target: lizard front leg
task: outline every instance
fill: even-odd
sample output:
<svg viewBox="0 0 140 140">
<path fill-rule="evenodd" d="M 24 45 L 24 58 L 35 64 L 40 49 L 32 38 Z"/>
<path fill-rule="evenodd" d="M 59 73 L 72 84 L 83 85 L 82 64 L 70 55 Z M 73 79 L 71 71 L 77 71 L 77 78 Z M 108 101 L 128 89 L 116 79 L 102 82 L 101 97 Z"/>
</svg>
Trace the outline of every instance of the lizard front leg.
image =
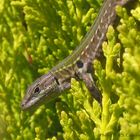
<svg viewBox="0 0 140 140">
<path fill-rule="evenodd" d="M 102 104 L 102 96 L 100 92 L 96 86 L 95 83 L 93 76 L 93 73 L 94 71 L 91 63 L 83 63 L 80 59 L 77 63 L 77 72 L 76 74 L 78 78 L 82 80 L 85 84 L 87 88 L 94 98 L 98 101 L 101 106 Z"/>
<path fill-rule="evenodd" d="M 91 73 L 84 73 L 80 76 L 82 76 L 82 79 L 85 84 L 87 88 L 95 99 L 99 102 L 100 105 L 102 105 L 102 96 L 100 92 L 97 87 L 96 88 L 95 82 L 93 78 Z"/>
</svg>

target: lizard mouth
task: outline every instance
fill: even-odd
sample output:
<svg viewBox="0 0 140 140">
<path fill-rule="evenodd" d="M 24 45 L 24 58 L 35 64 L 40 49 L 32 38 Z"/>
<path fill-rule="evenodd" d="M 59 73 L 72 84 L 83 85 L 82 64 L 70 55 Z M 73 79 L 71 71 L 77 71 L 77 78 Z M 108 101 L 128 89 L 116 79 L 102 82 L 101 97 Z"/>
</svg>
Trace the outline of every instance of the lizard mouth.
<svg viewBox="0 0 140 140">
<path fill-rule="evenodd" d="M 21 102 L 21 109 L 24 110 L 24 111 L 29 109 L 35 106 L 36 107 L 37 107 L 44 103 L 44 102 L 47 103 L 49 102 L 60 95 L 60 93 L 56 92 L 52 92 L 47 94 L 41 94 L 43 95 L 38 98 L 36 97 L 32 97 L 32 99 L 26 100 L 26 99 Z"/>
<path fill-rule="evenodd" d="M 21 108 L 22 110 L 26 110 L 33 106 L 33 105 L 37 103 L 38 99 L 36 98 L 29 101 L 23 101 L 21 104 Z"/>
</svg>

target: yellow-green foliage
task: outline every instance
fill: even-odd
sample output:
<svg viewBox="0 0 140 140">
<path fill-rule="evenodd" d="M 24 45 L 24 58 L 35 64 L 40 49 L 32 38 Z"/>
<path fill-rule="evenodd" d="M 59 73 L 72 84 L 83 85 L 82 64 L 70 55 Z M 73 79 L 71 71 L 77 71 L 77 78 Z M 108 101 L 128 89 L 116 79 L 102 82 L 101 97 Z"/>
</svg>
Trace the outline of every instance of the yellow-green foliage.
<svg viewBox="0 0 140 140">
<path fill-rule="evenodd" d="M 132 1 L 126 8 L 116 7 L 117 13 L 120 18 L 117 26 L 114 27 L 110 26 L 107 35 L 107 41 L 103 43 L 103 49 L 106 60 L 106 64 L 103 68 L 100 61 L 95 60 L 93 64 L 97 78 L 97 84 L 103 95 L 103 103 L 102 110 L 99 104 L 95 101 L 93 99 L 83 83 L 72 79 L 72 88 L 67 92 L 57 99 L 47 104 L 42 105 L 37 109 L 33 109 L 27 112 L 21 112 L 20 103 L 25 93 L 27 86 L 33 82 L 38 77 L 43 74 L 48 72 L 52 67 L 71 53 L 74 48 L 78 45 L 81 39 L 89 29 L 98 13 L 103 1 L 99 0 L 42 0 L 1 0 L 0 3 L 0 64 L 0 139 L 7 140 L 54 140 L 58 139 L 73 140 L 116 139 L 139 139 L 140 135 L 140 10 L 139 1 Z"/>
</svg>

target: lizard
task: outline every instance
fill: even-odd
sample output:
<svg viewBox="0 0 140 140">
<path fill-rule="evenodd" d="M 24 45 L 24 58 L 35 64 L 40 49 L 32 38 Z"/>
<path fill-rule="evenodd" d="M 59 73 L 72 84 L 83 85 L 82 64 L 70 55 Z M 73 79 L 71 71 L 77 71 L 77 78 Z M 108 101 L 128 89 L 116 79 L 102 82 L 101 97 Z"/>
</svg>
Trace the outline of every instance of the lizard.
<svg viewBox="0 0 140 140">
<path fill-rule="evenodd" d="M 114 21 L 116 17 L 116 11 L 115 9 L 117 5 L 123 6 L 130 0 L 104 0 L 103 6 L 100 10 L 98 15 L 90 29 L 82 40 L 79 46 L 67 57 L 61 62 L 50 70 L 47 74 L 45 74 L 40 77 L 27 88 L 26 94 L 21 103 L 21 107 L 24 111 L 25 110 L 31 107 L 45 99 L 47 103 L 48 102 L 56 97 L 58 97 L 64 90 L 72 88 L 71 87 L 71 79 L 74 78 L 78 80 L 82 80 L 85 84 L 87 88 L 92 95 L 94 99 L 98 101 L 101 106 L 102 104 L 102 96 L 100 92 L 96 86 L 95 81 L 93 77 L 93 74 L 94 70 L 92 64 L 93 61 L 100 56 L 102 48 L 101 49 L 102 42 L 106 39 L 106 35 L 109 25 L 113 24 Z"/>
</svg>

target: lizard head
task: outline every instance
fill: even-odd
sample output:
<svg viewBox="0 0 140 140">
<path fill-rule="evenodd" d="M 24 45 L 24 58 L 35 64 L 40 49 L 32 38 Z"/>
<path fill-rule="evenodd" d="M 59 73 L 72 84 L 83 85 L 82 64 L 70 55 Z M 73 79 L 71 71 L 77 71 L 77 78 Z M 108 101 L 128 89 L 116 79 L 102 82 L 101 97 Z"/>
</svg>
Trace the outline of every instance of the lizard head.
<svg viewBox="0 0 140 140">
<path fill-rule="evenodd" d="M 26 92 L 25 96 L 22 101 L 21 106 L 22 109 L 25 110 L 31 107 L 36 104 L 37 104 L 43 100 L 46 99 L 46 102 L 50 101 L 50 100 L 59 95 L 60 87 L 58 80 L 50 73 L 49 73 L 47 74 L 46 74 L 37 79 L 32 85 L 30 85 Z"/>
</svg>

